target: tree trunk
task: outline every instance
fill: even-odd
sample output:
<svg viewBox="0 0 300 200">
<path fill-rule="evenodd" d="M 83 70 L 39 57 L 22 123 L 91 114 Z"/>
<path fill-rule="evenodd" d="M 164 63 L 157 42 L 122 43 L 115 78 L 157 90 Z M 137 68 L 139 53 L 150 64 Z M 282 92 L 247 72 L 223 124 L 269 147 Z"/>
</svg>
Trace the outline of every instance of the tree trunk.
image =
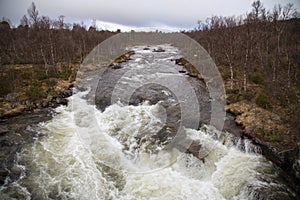
<svg viewBox="0 0 300 200">
<path fill-rule="evenodd" d="M 230 69 L 230 88 L 232 91 L 233 87 L 233 77 L 234 79 L 233 68 L 232 63 L 228 54 L 227 52 L 226 55 L 229 65 Z"/>
<path fill-rule="evenodd" d="M 247 69 L 248 55 L 248 46 L 246 50 L 245 60 L 243 68 L 243 89 L 245 93 L 247 90 L 247 72 L 246 67 Z"/>
<path fill-rule="evenodd" d="M 42 46 L 41 44 L 40 49 L 41 53 L 44 63 L 45 73 L 47 77 L 48 75 L 48 64 L 45 56 L 43 50 Z"/>
<path fill-rule="evenodd" d="M 291 69 L 291 65 L 288 53 L 287 53 L 288 67 L 288 73 L 287 71 L 288 79 L 288 88 L 290 88 L 291 84 L 291 78 L 290 73 Z"/>
</svg>

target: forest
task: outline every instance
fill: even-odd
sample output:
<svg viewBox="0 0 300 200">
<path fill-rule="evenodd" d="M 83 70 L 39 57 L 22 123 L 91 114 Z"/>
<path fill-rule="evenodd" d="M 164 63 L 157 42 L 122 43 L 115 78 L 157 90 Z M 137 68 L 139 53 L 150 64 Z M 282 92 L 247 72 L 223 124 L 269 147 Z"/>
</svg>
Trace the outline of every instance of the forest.
<svg viewBox="0 0 300 200">
<path fill-rule="evenodd" d="M 227 103 L 230 104 L 241 101 L 247 101 L 280 116 L 290 131 L 300 132 L 300 83 L 299 76 L 300 72 L 299 61 L 300 53 L 299 49 L 300 19 L 299 14 L 291 3 L 283 6 L 277 5 L 271 10 L 266 10 L 260 1 L 254 1 L 250 12 L 242 16 L 213 16 L 198 22 L 194 30 L 187 30 L 182 32 L 199 42 L 211 56 L 217 65 L 225 81 L 227 96 Z M 40 15 L 34 3 L 32 3 L 27 12 L 20 21 L 18 26 L 13 28 L 8 19 L 3 19 L 0 23 L 0 93 L 2 106 L 7 95 L 13 93 L 21 93 L 22 98 L 36 101 L 47 96 L 60 79 L 69 80 L 85 57 L 94 47 L 106 39 L 121 31 L 113 32 L 98 29 L 95 24 L 89 27 L 79 23 L 70 24 L 65 22 L 65 17 L 62 15 L 55 19 Z"/>
<path fill-rule="evenodd" d="M 293 131 L 300 132 L 300 81 L 299 77 L 300 73 L 300 56 L 299 45 L 300 23 L 299 14 L 291 3 L 284 6 L 276 5 L 272 11 L 267 11 L 259 0 L 252 3 L 252 11 L 244 16 L 232 17 L 213 16 L 203 21 L 199 21 L 196 29 L 185 33 L 200 43 L 208 52 L 212 57 L 219 69 L 226 83 L 227 95 L 227 103 L 232 103 L 243 100 L 250 101 L 261 107 L 279 115 L 283 120 Z"/>
</svg>

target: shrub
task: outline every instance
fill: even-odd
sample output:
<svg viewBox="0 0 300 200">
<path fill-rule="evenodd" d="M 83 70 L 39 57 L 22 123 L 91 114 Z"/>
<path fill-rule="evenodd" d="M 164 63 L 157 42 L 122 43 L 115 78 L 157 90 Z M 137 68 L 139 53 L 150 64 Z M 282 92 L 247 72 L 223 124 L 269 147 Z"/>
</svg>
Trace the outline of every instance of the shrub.
<svg viewBox="0 0 300 200">
<path fill-rule="evenodd" d="M 255 100 L 255 103 L 259 106 L 266 109 L 271 108 L 271 103 L 269 98 L 266 94 L 262 93 L 258 94 L 258 95 Z"/>
<path fill-rule="evenodd" d="M 7 94 L 11 92 L 11 83 L 8 77 L 8 76 L 5 75 L 5 76 L 0 77 L 0 96 L 4 97 Z"/>
<path fill-rule="evenodd" d="M 67 70 L 59 73 L 59 77 L 65 80 L 68 80 L 71 75 L 72 71 L 71 70 Z"/>
<path fill-rule="evenodd" d="M 262 74 L 254 73 L 249 73 L 248 76 L 249 81 L 253 82 L 251 83 L 259 84 L 263 84 L 264 82 L 264 80 L 262 76 L 260 75 Z"/>
<path fill-rule="evenodd" d="M 38 71 L 37 74 L 37 79 L 40 80 L 44 80 L 48 78 L 48 77 L 44 71 Z"/>
<path fill-rule="evenodd" d="M 239 101 L 242 100 L 242 96 L 239 90 L 240 89 L 226 89 L 226 96 L 227 96 L 226 100 L 230 105 L 230 103 L 234 103 Z"/>
<path fill-rule="evenodd" d="M 255 97 L 255 93 L 251 92 L 252 91 L 247 91 L 247 92 L 243 94 L 243 99 L 250 101 Z"/>
<path fill-rule="evenodd" d="M 55 84 L 58 83 L 54 80 L 52 79 L 47 79 L 46 82 L 46 83 L 49 87 L 53 87 L 57 85 Z"/>
<path fill-rule="evenodd" d="M 43 95 L 43 90 L 42 85 L 41 83 L 37 81 L 33 81 L 29 87 L 25 91 L 26 96 L 32 100 L 36 100 L 42 97 Z"/>
</svg>

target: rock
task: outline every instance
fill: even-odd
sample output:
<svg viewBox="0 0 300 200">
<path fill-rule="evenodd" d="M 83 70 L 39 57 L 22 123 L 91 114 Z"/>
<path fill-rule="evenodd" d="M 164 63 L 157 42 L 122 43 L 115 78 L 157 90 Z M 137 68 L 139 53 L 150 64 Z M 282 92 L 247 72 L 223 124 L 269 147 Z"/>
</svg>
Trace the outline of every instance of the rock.
<svg viewBox="0 0 300 200">
<path fill-rule="evenodd" d="M 281 200 L 296 200 L 295 197 L 290 194 L 289 189 L 287 186 L 281 184 L 270 186 L 264 186 L 258 185 L 260 186 L 253 184 L 249 184 L 247 185 L 247 189 L 253 194 L 255 194 L 255 199 L 262 199 Z"/>
<path fill-rule="evenodd" d="M 68 100 L 64 98 L 62 98 L 60 102 L 61 105 L 67 105 L 68 104 Z"/>
<path fill-rule="evenodd" d="M 296 160 L 293 165 L 293 169 L 295 172 L 296 177 L 300 180 L 300 159 Z M 300 156 L 298 157 L 300 158 Z"/>
<path fill-rule="evenodd" d="M 31 104 L 33 103 L 28 100 L 26 100 L 25 105 L 29 107 L 29 106 L 33 105 Z"/>
<path fill-rule="evenodd" d="M 17 107 L 19 104 L 18 102 L 15 102 L 11 104 L 11 108 L 13 108 L 13 109 Z"/>
<path fill-rule="evenodd" d="M 114 63 L 112 66 L 113 69 L 120 69 L 121 67 L 121 65 L 117 63 Z"/>
<path fill-rule="evenodd" d="M 38 102 L 37 104 L 36 102 L 36 107 L 37 109 L 41 109 L 42 108 L 42 104 Z"/>
<path fill-rule="evenodd" d="M 20 94 L 18 93 L 10 93 L 6 95 L 5 100 L 9 102 L 18 102 L 19 100 Z"/>
<path fill-rule="evenodd" d="M 165 52 L 165 50 L 163 48 L 159 47 L 158 49 L 154 49 L 153 52 Z"/>
<path fill-rule="evenodd" d="M 2 186 L 5 182 L 6 177 L 9 175 L 9 171 L 5 170 L 6 169 L 1 169 L 0 172 L 0 183 Z M 1 193 L 0 192 L 0 197 L 1 197 Z M 3 198 L 0 198 L 1 199 Z"/>
<path fill-rule="evenodd" d="M 182 66 L 188 71 L 188 74 L 189 76 L 198 78 L 200 80 L 204 80 L 202 76 L 198 70 L 190 63 L 185 59 L 183 58 L 178 58 L 180 59 L 175 59 L 175 64 Z M 186 70 L 181 70 L 181 72 L 180 71 L 178 72 L 183 73 Z"/>
<path fill-rule="evenodd" d="M 2 125 L 0 127 L 0 135 L 4 135 L 8 133 L 9 131 L 7 127 L 8 126 Z"/>
<path fill-rule="evenodd" d="M 49 102 L 53 100 L 53 96 L 52 95 L 48 95 L 47 98 L 48 103 Z"/>
<path fill-rule="evenodd" d="M 44 100 L 41 105 L 42 105 L 43 109 L 44 108 L 48 107 L 49 103 L 47 100 Z"/>
<path fill-rule="evenodd" d="M 60 99 L 62 98 L 58 97 L 56 99 L 56 103 L 59 104 L 60 104 L 62 100 Z"/>
<path fill-rule="evenodd" d="M 70 89 L 68 89 L 63 92 L 63 96 L 64 98 L 69 97 L 72 95 L 72 90 Z"/>
<path fill-rule="evenodd" d="M 115 67 L 115 69 L 119 69 L 121 63 L 125 62 L 131 59 L 130 57 L 134 54 L 134 51 L 129 51 L 115 59 L 109 66 L 111 67 Z"/>
</svg>

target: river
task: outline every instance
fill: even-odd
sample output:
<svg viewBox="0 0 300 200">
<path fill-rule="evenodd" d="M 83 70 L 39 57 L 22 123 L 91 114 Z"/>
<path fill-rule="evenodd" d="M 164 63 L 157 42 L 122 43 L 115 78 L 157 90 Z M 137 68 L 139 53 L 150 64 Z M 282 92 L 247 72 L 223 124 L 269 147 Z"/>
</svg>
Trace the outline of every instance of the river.
<svg viewBox="0 0 300 200">
<path fill-rule="evenodd" d="M 118 101 L 101 111 L 87 100 L 89 90 L 81 91 L 77 90 L 70 98 L 68 106 L 61 106 L 55 109 L 53 119 L 28 128 L 35 133 L 34 142 L 26 145 L 16 157 L 14 168 L 20 170 L 20 177 L 14 182 L 8 181 L 1 187 L 1 191 L 9 190 L 22 195 L 26 199 L 73 199 L 88 200 L 92 199 L 133 200 L 169 200 L 234 199 L 266 199 L 265 193 L 270 199 L 296 195 L 281 180 L 278 169 L 260 154 L 260 149 L 254 145 L 250 140 L 238 138 L 227 132 L 220 131 L 210 125 L 203 125 L 198 129 L 183 127 L 184 134 L 194 141 L 199 141 L 204 152 L 203 159 L 199 159 L 191 154 L 185 153 L 175 148 L 166 148 L 173 138 L 168 138 L 162 142 L 155 136 L 164 126 L 166 122 L 166 111 L 161 102 L 153 104 L 147 101 L 137 105 L 126 105 Z M 142 54 L 136 53 L 130 62 L 141 62 L 140 56 L 144 56 L 146 52 Z M 153 52 L 148 51 L 147 56 L 155 56 Z M 168 46 L 163 46 L 164 49 L 175 50 Z M 167 60 L 160 56 L 160 60 Z"/>
</svg>

